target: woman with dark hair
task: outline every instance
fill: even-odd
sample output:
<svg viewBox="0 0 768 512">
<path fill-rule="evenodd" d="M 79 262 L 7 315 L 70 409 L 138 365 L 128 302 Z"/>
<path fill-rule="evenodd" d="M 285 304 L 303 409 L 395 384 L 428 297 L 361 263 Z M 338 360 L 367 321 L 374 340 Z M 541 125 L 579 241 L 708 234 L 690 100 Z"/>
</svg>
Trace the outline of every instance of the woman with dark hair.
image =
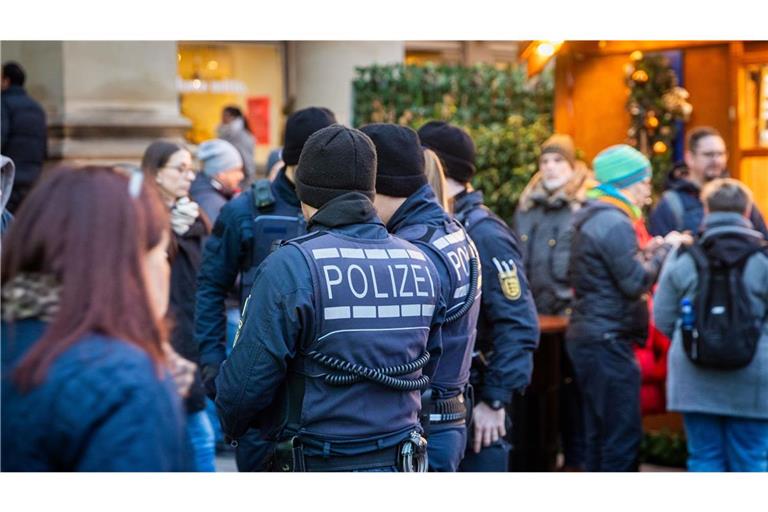
<svg viewBox="0 0 768 512">
<path fill-rule="evenodd" d="M 168 372 L 168 356 L 163 343 L 165 335 L 162 323 L 168 304 L 168 267 L 169 220 L 155 191 L 143 184 L 141 173 L 130 179 L 105 166 L 55 171 L 29 194 L 4 239 L 2 259 L 2 471 L 182 471 L 190 469 L 184 430 L 184 418 L 178 395 Z"/>
<path fill-rule="evenodd" d="M 160 140 L 152 143 L 146 150 L 141 163 L 142 170 L 156 185 L 170 213 L 172 231 L 171 248 L 171 276 L 169 317 L 172 327 L 170 342 L 173 348 L 184 358 L 195 363 L 199 361 L 199 352 L 194 340 L 194 302 L 197 274 L 201 262 L 203 240 L 209 233 L 209 222 L 196 203 L 190 200 L 188 196 L 191 184 L 195 176 L 190 152 L 182 145 L 174 142 Z M 194 381 L 185 402 L 187 413 L 187 430 L 193 450 L 197 471 L 215 471 L 215 452 L 213 428 L 205 410 L 205 394 L 198 370 Z"/>
<path fill-rule="evenodd" d="M 221 124 L 217 127 L 217 137 L 231 143 L 240 153 L 242 157 L 246 181 L 254 180 L 255 174 L 254 149 L 257 142 L 241 109 L 233 104 L 224 108 L 222 112 Z"/>
</svg>

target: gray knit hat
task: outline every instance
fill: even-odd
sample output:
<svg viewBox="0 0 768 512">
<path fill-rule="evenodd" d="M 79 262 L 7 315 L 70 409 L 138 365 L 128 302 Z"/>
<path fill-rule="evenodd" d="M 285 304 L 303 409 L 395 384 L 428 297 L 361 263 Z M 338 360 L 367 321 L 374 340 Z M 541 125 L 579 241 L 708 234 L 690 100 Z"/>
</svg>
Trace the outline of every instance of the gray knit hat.
<svg viewBox="0 0 768 512">
<path fill-rule="evenodd" d="M 227 141 L 220 139 L 213 139 L 201 143 L 198 148 L 197 157 L 203 164 L 202 172 L 210 177 L 214 177 L 221 172 L 234 168 L 243 166 L 243 160 L 241 155 L 237 149 Z"/>
</svg>

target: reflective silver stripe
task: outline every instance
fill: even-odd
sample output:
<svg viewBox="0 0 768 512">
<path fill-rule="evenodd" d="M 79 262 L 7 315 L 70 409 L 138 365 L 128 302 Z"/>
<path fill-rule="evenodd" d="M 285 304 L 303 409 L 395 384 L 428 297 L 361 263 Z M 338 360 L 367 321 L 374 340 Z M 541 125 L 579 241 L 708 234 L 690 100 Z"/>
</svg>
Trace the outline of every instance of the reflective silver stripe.
<svg viewBox="0 0 768 512">
<path fill-rule="evenodd" d="M 421 316 L 421 305 L 417 304 L 411 305 L 401 305 L 401 312 L 403 317 L 408 317 Z"/>
<path fill-rule="evenodd" d="M 377 314 L 376 306 L 353 306 L 353 318 L 376 318 Z"/>
<path fill-rule="evenodd" d="M 364 259 L 365 257 L 364 251 L 362 249 L 352 248 L 340 248 L 340 253 L 343 258 L 355 258 Z"/>
<path fill-rule="evenodd" d="M 342 319 L 348 319 L 351 317 L 350 308 L 349 306 L 343 306 L 339 307 L 328 307 L 324 308 L 324 320 Z"/>
<path fill-rule="evenodd" d="M 439 249 L 443 249 L 449 245 L 455 244 L 463 241 L 467 238 L 463 230 L 460 230 L 453 233 L 444 236 L 435 240 L 433 243 L 434 246 Z"/>
<path fill-rule="evenodd" d="M 379 318 L 389 318 L 400 317 L 400 307 L 397 305 L 389 305 L 385 306 L 378 306 L 378 314 Z"/>
<path fill-rule="evenodd" d="M 382 249 L 365 249 L 365 254 L 368 259 L 389 259 L 389 257 L 386 250 Z"/>
<path fill-rule="evenodd" d="M 340 254 L 336 248 L 324 248 L 322 249 L 315 249 L 312 251 L 314 259 L 338 258 Z"/>
<path fill-rule="evenodd" d="M 434 313 L 435 306 L 433 305 L 422 305 L 422 316 L 432 317 Z"/>
<path fill-rule="evenodd" d="M 460 287 L 455 290 L 453 298 L 455 299 L 464 297 L 468 294 L 469 290 L 469 284 L 467 284 Z"/>
<path fill-rule="evenodd" d="M 408 251 L 404 249 L 388 249 L 387 251 L 390 257 L 391 258 L 395 259 L 400 258 L 409 258 Z"/>
<path fill-rule="evenodd" d="M 413 258 L 423 261 L 427 260 L 426 259 L 426 256 L 422 253 L 420 251 L 412 250 L 408 249 L 410 250 L 407 250 L 408 254 Z"/>
</svg>

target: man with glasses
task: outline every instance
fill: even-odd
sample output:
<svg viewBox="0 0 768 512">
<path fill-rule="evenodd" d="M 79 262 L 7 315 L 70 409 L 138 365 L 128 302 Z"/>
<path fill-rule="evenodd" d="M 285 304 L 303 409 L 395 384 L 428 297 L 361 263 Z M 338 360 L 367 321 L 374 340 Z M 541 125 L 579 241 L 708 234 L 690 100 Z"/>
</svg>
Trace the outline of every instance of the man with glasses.
<svg viewBox="0 0 768 512">
<path fill-rule="evenodd" d="M 697 234 L 704 214 L 700 193 L 701 188 L 707 183 L 715 179 L 728 177 L 729 173 L 726 167 L 728 155 L 725 141 L 719 132 L 712 127 L 701 126 L 690 131 L 686 139 L 686 149 L 684 157 L 686 168 L 680 178 L 671 180 L 668 188 L 650 216 L 649 230 L 652 235 L 664 236 L 671 231 L 688 231 Z M 750 219 L 755 229 L 761 232 L 768 238 L 768 230 L 761 214 L 757 208 L 752 208 Z"/>
</svg>

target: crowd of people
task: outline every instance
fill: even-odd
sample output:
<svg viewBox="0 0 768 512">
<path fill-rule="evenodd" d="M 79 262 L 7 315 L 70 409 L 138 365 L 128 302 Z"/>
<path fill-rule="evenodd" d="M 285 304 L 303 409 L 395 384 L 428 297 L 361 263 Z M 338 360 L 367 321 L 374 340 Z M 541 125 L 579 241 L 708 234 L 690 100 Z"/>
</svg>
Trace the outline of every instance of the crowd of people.
<svg viewBox="0 0 768 512">
<path fill-rule="evenodd" d="M 430 121 L 417 130 L 391 123 L 344 127 L 328 108 L 307 107 L 287 117 L 283 145 L 269 160 L 265 179 L 256 179 L 253 137 L 239 108 L 226 107 L 216 137 L 194 148 L 168 139 L 149 144 L 138 167 L 123 165 L 52 169 L 39 177 L 46 150 L 44 112 L 24 91 L 24 70 L 13 62 L 3 66 L 2 122 L 2 471 L 215 471 L 216 450 L 234 450 L 239 471 L 508 471 L 513 402 L 531 383 L 534 353 L 541 340 L 538 315 L 568 317 L 562 372 L 570 384 L 563 387 L 562 449 L 565 470 L 637 471 L 644 412 L 666 410 L 683 413 L 691 471 L 768 471 L 768 259 L 766 226 L 746 186 L 728 177 L 725 141 L 714 128 L 689 128 L 684 162 L 670 174 L 667 188 L 645 222 L 644 212 L 651 203 L 651 164 L 645 155 L 622 143 L 603 149 L 589 165 L 577 159 L 573 139 L 558 133 L 542 143 L 537 172 L 523 192 L 511 227 L 483 204 L 483 193 L 470 184 L 477 170 L 474 141 L 466 131 L 445 121 Z"/>
</svg>

